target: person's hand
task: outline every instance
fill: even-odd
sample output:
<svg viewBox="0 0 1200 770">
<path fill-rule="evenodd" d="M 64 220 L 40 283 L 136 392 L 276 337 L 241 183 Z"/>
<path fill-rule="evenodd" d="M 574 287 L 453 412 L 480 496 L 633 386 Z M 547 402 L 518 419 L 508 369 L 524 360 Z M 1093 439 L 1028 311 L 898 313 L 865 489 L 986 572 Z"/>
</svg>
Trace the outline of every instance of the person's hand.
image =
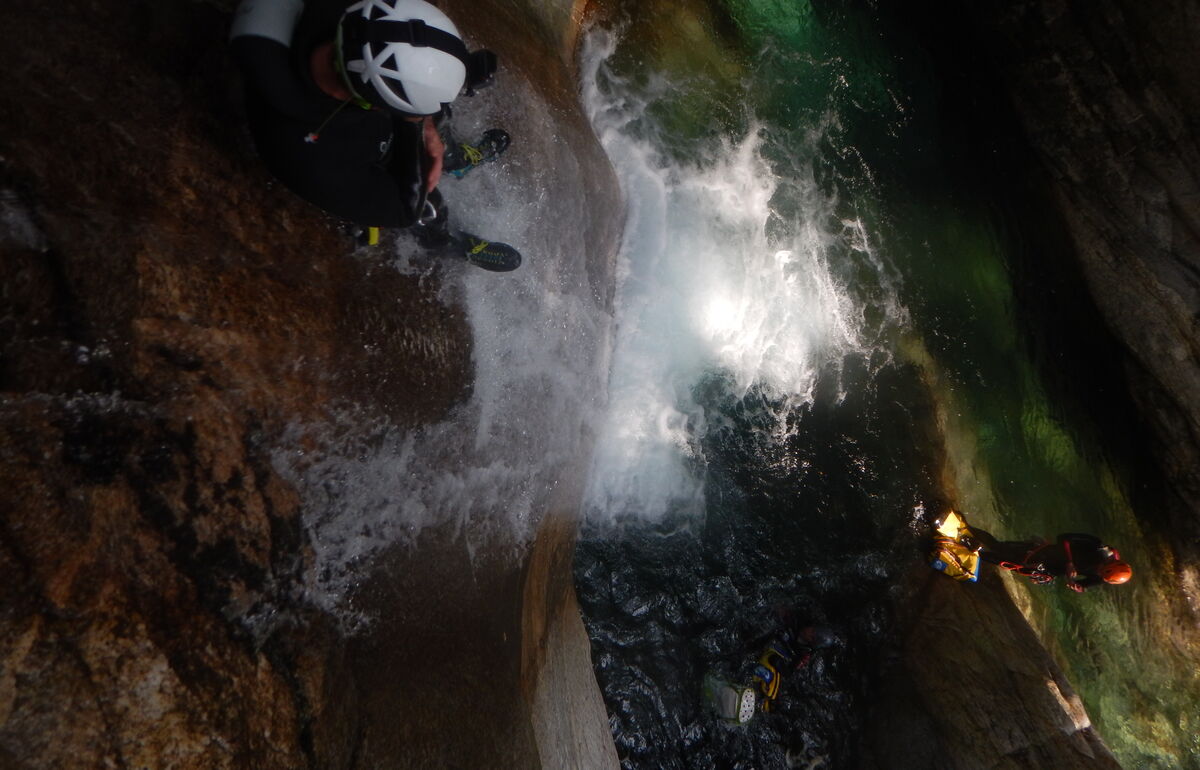
<svg viewBox="0 0 1200 770">
<path fill-rule="evenodd" d="M 1073 591 L 1079 593 L 1083 593 L 1085 589 L 1081 584 L 1072 581 L 1068 581 L 1067 586 Z"/>
<path fill-rule="evenodd" d="M 423 137 L 424 149 L 429 161 L 426 168 L 425 180 L 425 192 L 430 192 L 436 187 L 442 174 L 445 146 L 432 118 L 427 117 L 423 119 Z"/>
</svg>

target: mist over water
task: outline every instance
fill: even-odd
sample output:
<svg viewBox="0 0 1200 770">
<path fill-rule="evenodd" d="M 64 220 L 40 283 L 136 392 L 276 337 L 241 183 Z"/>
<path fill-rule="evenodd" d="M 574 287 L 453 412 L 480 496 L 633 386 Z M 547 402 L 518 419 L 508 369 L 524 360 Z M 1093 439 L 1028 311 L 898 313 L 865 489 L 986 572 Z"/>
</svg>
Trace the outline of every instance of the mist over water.
<svg viewBox="0 0 1200 770">
<path fill-rule="evenodd" d="M 669 513 L 699 514 L 703 507 L 705 411 L 693 391 L 706 376 L 728 377 L 731 391 L 742 397 L 755 388 L 773 399 L 780 416 L 811 401 L 820 370 L 835 366 L 847 352 L 866 349 L 864 312 L 831 261 L 844 254 L 873 258 L 862 222 L 837 217 L 835 197 L 820 189 L 803 153 L 811 153 L 821 137 L 816 133 L 794 162 L 788 195 L 803 202 L 789 210 L 777 205 L 780 178 L 764 154 L 764 126 L 752 121 L 742 136 L 695 142 L 682 160 L 667 152 L 671 139 L 645 117 L 654 102 L 669 98 L 671 91 L 654 86 L 641 90 L 606 65 L 615 50 L 617 34 L 598 30 L 585 41 L 583 98 L 597 132 L 616 169 L 626 200 L 628 218 L 619 260 L 614 351 L 609 374 L 609 404 L 599 435 L 585 509 L 595 523 L 631 515 L 653 521 Z"/>
</svg>

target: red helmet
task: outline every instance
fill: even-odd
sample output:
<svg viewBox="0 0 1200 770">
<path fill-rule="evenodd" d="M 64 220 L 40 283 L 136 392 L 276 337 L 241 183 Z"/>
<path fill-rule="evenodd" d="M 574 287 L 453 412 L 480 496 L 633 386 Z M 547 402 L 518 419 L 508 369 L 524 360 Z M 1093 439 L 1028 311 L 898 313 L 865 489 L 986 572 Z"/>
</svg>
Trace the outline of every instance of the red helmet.
<svg viewBox="0 0 1200 770">
<path fill-rule="evenodd" d="M 1113 584 L 1123 584 L 1130 580 L 1132 576 L 1132 570 L 1129 564 L 1119 560 L 1107 563 L 1101 566 L 1099 570 L 1099 575 L 1106 583 Z"/>
</svg>

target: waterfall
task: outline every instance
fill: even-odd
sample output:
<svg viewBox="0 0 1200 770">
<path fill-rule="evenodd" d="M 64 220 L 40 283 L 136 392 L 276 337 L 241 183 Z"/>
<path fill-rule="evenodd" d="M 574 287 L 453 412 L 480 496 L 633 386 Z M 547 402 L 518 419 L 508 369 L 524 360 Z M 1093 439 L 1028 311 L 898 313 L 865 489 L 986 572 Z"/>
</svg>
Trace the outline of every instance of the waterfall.
<svg viewBox="0 0 1200 770">
<path fill-rule="evenodd" d="M 592 520 L 609 520 L 631 514 L 655 520 L 671 512 L 697 512 L 703 508 L 703 440 L 707 417 L 692 392 L 705 377 L 723 376 L 740 396 L 757 387 L 780 400 L 780 415 L 811 401 L 819 372 L 850 352 L 868 348 L 863 306 L 847 283 L 839 257 L 873 259 L 868 236 L 860 220 L 839 217 L 837 196 L 821 189 L 810 161 L 823 137 L 820 126 L 805 137 L 788 168 L 788 196 L 799 205 L 780 206 L 782 179 L 764 152 L 768 127 L 752 119 L 741 136 L 694 143 L 683 158 L 669 151 L 671 138 L 647 116 L 654 103 L 671 97 L 669 85 L 659 80 L 642 90 L 607 65 L 619 39 L 615 33 L 597 30 L 584 44 L 584 101 L 596 131 L 619 176 L 629 211 L 619 259 L 615 346 L 609 376 L 609 397 L 592 468 L 586 508 Z"/>
<path fill-rule="evenodd" d="M 486 91 L 456 107 L 452 128 L 459 140 L 468 141 L 494 125 L 513 133 L 513 145 L 498 162 L 487 164 L 461 180 L 441 180 L 453 226 L 519 247 L 526 261 L 516 272 L 496 275 L 454 260 L 437 262 L 421 252 L 410 236 L 400 234 L 392 253 L 373 255 L 385 268 L 418 275 L 440 275 L 445 302 L 466 314 L 472 341 L 471 385 L 462 402 L 438 423 L 416 427 L 396 425 L 347 409 L 329 425 L 295 425 L 276 453 L 275 466 L 301 489 L 307 502 L 305 523 L 316 557 L 306 587 L 307 599 L 343 618 L 349 628 L 364 621 L 347 602 L 373 560 L 384 548 L 413 543 L 423 532 L 436 529 L 463 539 L 469 549 L 508 550 L 515 559 L 548 509 L 577 507 L 584 462 L 592 439 L 607 357 L 610 316 L 596 298 L 587 260 L 597 250 L 578 238 L 597 204 L 588 190 L 567 184 L 585 175 L 571 142 L 564 140 L 555 110 L 531 84 L 512 79 L 504 88 Z"/>
</svg>

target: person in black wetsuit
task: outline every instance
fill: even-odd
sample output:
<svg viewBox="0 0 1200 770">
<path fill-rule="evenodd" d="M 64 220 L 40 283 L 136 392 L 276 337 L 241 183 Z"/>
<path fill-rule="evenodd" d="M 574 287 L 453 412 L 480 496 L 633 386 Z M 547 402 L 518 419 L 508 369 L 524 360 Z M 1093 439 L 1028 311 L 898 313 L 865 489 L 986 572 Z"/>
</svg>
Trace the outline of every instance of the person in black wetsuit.
<svg viewBox="0 0 1200 770">
<path fill-rule="evenodd" d="M 248 121 L 259 153 L 270 172 L 298 195 L 328 212 L 363 227 L 408 227 L 429 218 L 424 229 L 436 235 L 445 233 L 445 209 L 436 188 L 442 169 L 444 146 L 434 122 L 461 90 L 470 72 L 475 80 L 487 80 L 495 64 L 490 52 L 468 53 L 452 22 L 434 6 L 422 0 L 272 0 L 244 0 L 238 10 L 231 36 L 232 53 L 246 81 Z"/>
<path fill-rule="evenodd" d="M 1103 584 L 1123 584 L 1132 577 L 1132 568 L 1121 559 L 1118 551 L 1091 534 L 1070 533 L 1060 534 L 1054 543 L 1039 540 L 1023 541 L 999 541 L 989 533 L 971 525 L 970 530 L 977 539 L 977 546 L 983 560 L 1017 572 L 1039 583 L 1049 582 L 1061 576 L 1072 591 L 1082 592 L 1091 587 Z"/>
</svg>

